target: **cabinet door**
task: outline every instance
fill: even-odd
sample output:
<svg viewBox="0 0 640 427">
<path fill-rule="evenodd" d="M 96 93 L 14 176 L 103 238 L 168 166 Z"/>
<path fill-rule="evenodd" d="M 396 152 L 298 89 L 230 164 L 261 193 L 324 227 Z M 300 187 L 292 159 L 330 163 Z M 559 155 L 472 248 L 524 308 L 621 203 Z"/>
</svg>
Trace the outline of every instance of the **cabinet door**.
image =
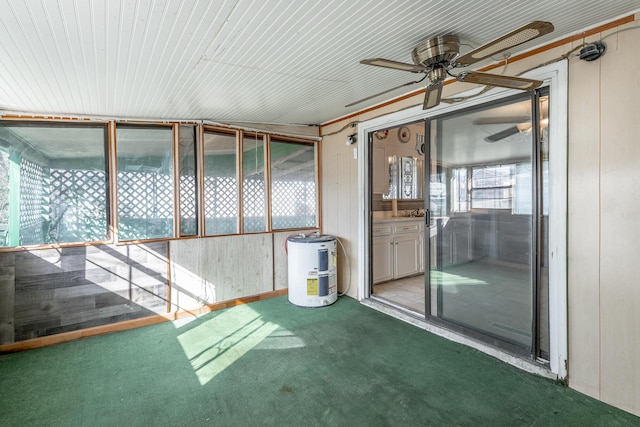
<svg viewBox="0 0 640 427">
<path fill-rule="evenodd" d="M 393 279 L 393 266 L 392 262 L 393 258 L 393 238 L 388 237 L 373 238 L 372 247 L 373 283 L 378 283 L 384 281 Z"/>
<path fill-rule="evenodd" d="M 394 241 L 395 250 L 394 265 L 395 278 L 397 278 L 417 274 L 420 270 L 418 253 L 419 243 L 419 237 L 415 235 L 408 235 L 406 236 L 395 236 Z"/>
<path fill-rule="evenodd" d="M 372 153 L 373 155 L 372 185 L 373 189 L 373 193 L 380 194 L 385 194 L 389 192 L 389 164 L 386 155 L 386 150 L 382 147 L 374 145 Z"/>
</svg>

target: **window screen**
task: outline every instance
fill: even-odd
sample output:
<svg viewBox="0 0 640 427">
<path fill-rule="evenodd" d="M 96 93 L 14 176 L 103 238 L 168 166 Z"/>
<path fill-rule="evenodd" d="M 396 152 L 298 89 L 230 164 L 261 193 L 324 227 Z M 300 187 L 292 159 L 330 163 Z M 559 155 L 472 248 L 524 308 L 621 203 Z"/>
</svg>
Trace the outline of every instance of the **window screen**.
<svg viewBox="0 0 640 427">
<path fill-rule="evenodd" d="M 315 149 L 313 145 L 272 140 L 270 144 L 271 152 L 271 187 L 272 225 L 273 229 L 309 228 L 316 226 L 317 204 L 316 169 Z"/>
<path fill-rule="evenodd" d="M 196 127 L 189 125 L 182 125 L 180 129 L 179 157 L 180 161 L 180 236 L 192 236 L 197 234 L 197 224 L 198 220 L 197 187 L 196 148 Z"/>
<path fill-rule="evenodd" d="M 237 137 L 235 132 L 229 133 L 207 131 L 204 135 L 204 198 L 206 227 L 206 235 L 234 234 L 238 232 L 238 196 L 237 173 Z"/>
<path fill-rule="evenodd" d="M 173 237 L 174 201 L 173 152 L 173 132 L 171 127 L 117 126 L 116 133 L 118 215 L 118 232 L 119 240 L 136 240 Z"/>
<path fill-rule="evenodd" d="M 267 230 L 266 211 L 265 156 L 264 136 L 260 135 L 245 135 L 243 145 L 243 216 L 244 232 L 262 232 Z"/>
</svg>

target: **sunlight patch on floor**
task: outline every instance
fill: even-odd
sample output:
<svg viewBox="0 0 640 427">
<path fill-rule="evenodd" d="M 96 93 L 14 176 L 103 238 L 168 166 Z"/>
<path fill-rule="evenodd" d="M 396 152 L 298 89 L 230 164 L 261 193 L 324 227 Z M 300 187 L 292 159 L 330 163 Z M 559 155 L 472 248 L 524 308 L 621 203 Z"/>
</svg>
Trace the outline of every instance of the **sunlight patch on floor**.
<svg viewBox="0 0 640 427">
<path fill-rule="evenodd" d="M 206 384 L 259 344 L 261 349 L 286 348 L 304 346 L 303 342 L 288 331 L 284 330 L 277 324 L 264 320 L 261 315 L 247 305 L 242 305 L 221 312 L 214 317 L 191 329 L 179 335 L 178 339 L 198 378 L 201 385 Z"/>
<path fill-rule="evenodd" d="M 434 270 L 431 273 L 431 279 L 433 284 L 444 286 L 459 285 L 487 285 L 488 283 L 486 281 L 454 274 L 446 272 Z"/>
</svg>

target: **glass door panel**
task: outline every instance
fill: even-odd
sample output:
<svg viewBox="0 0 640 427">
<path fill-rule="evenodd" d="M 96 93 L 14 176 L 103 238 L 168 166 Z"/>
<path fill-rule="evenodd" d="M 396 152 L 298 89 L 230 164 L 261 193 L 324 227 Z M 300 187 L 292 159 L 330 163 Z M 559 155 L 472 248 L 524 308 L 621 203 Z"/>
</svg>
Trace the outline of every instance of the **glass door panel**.
<svg viewBox="0 0 640 427">
<path fill-rule="evenodd" d="M 431 212 L 430 229 L 425 236 L 430 236 L 429 277 L 430 312 L 431 316 L 527 350 L 531 350 L 533 327 L 533 282 L 534 274 L 532 264 L 534 202 L 532 181 L 533 153 L 531 125 L 532 121 L 531 96 L 524 94 L 501 103 L 435 119 L 430 121 L 429 208 Z"/>
</svg>

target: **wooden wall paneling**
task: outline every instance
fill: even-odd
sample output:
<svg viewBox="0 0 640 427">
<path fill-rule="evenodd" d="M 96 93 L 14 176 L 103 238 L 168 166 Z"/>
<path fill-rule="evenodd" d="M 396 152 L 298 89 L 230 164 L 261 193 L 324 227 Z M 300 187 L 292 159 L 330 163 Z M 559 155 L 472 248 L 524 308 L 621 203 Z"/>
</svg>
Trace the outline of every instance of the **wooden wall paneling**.
<svg viewBox="0 0 640 427">
<path fill-rule="evenodd" d="M 259 294 L 274 290 L 274 267 L 273 238 L 271 233 L 255 234 L 224 236 L 171 242 L 172 264 L 172 291 L 171 296 L 173 309 L 189 310 L 200 306 Z"/>
<path fill-rule="evenodd" d="M 170 241 L 171 263 L 171 311 L 182 310 L 188 310 L 206 304 L 211 304 L 219 301 L 215 286 L 211 279 L 205 277 L 206 266 L 212 262 L 206 251 L 206 245 L 212 238 L 205 239 L 194 239 L 175 241 Z"/>
<path fill-rule="evenodd" d="M 619 33 L 606 39 L 608 50 L 600 61 L 601 71 L 601 106 L 600 209 L 600 245 L 601 249 L 600 266 L 600 286 L 601 399 L 640 416 L 640 287 L 638 283 L 638 255 L 640 251 L 640 222 L 637 217 L 640 206 L 640 147 L 637 142 L 640 131 L 640 122 L 637 115 L 640 110 L 640 86 L 637 81 L 637 72 L 620 72 L 624 70 L 640 70 L 640 58 L 636 53 L 640 38 L 640 32 L 636 30 Z"/>
<path fill-rule="evenodd" d="M 343 191 L 341 203 L 345 208 L 339 219 L 340 227 L 337 236 L 342 244 L 338 243 L 338 271 L 342 271 L 342 276 L 338 288 L 338 293 L 344 293 L 349 286 L 348 295 L 357 298 L 358 267 L 357 267 L 358 239 L 359 239 L 358 230 L 360 220 L 359 203 L 362 196 L 360 188 L 358 184 L 358 160 L 354 157 L 353 146 L 345 147 L 347 148 L 344 158 L 344 169 L 341 169 L 341 183 L 349 182 L 348 191 Z M 367 144 L 366 140 L 358 143 L 360 144 Z"/>
<path fill-rule="evenodd" d="M 599 259 L 600 255 L 599 240 L 599 174 L 600 124 L 599 118 L 600 100 L 599 88 L 601 75 L 599 64 L 581 61 L 576 58 L 569 62 L 568 151 L 568 315 L 569 334 L 568 351 L 569 355 L 568 378 L 570 386 L 588 395 L 599 398 L 600 356 L 600 341 L 599 302 L 600 282 Z"/>
<path fill-rule="evenodd" d="M 337 236 L 348 251 L 349 261 L 347 262 L 342 246 L 338 250 L 338 291 L 343 293 L 349 282 L 351 283 L 349 295 L 353 297 L 357 296 L 357 254 L 358 224 L 359 220 L 358 209 L 359 192 L 358 185 L 358 168 L 357 159 L 354 159 L 353 150 L 357 145 L 345 146 L 346 137 L 354 131 L 350 127 L 337 134 L 325 137 L 322 146 L 323 179 L 322 183 L 323 189 L 323 233 Z M 366 141 L 358 141 L 358 144 L 366 144 Z M 350 268 L 350 273 L 347 269 L 348 264 Z"/>
<path fill-rule="evenodd" d="M 0 253 L 0 344 L 13 343 L 15 338 L 14 327 L 15 271 L 15 253 Z"/>
<path fill-rule="evenodd" d="M 274 290 L 276 290 L 288 288 L 288 256 L 285 250 L 285 243 L 289 235 L 295 234 L 295 232 L 278 232 L 273 234 L 273 271 L 274 275 L 273 286 Z"/>
<path fill-rule="evenodd" d="M 255 301 L 286 295 L 286 290 L 279 290 L 257 295 L 250 296 L 220 303 L 206 305 L 197 309 L 186 311 L 181 311 L 165 314 L 161 314 L 130 320 L 60 333 L 55 335 L 36 338 L 23 341 L 6 344 L 0 344 L 0 354 L 28 350 L 62 343 L 104 334 L 123 331 L 156 324 L 200 315 L 214 311 L 249 303 Z"/>
<path fill-rule="evenodd" d="M 116 292 L 140 306 L 157 313 L 162 313 L 166 311 L 167 255 L 167 242 L 156 242 L 147 244 L 97 248 L 87 252 L 87 265 L 100 266 L 95 257 L 105 258 L 101 252 L 107 251 L 112 258 L 107 265 L 102 268 L 114 274 L 116 283 L 123 283 L 129 287 L 126 291 Z"/>
<path fill-rule="evenodd" d="M 240 258 L 232 261 L 229 266 L 232 270 L 227 270 L 231 276 L 238 276 L 237 272 L 242 271 L 242 283 L 238 286 L 237 282 L 232 281 L 232 287 L 224 289 L 225 300 L 244 297 L 250 295 L 256 295 L 274 290 L 273 289 L 273 242 L 272 234 L 268 233 L 263 233 L 242 236 L 241 254 Z M 234 268 L 231 264 L 236 264 Z"/>
<path fill-rule="evenodd" d="M 114 245 L 102 245 L 15 252 L 15 340 L 17 341 L 152 315 L 166 312 L 166 279 L 167 266 L 165 241 L 147 244 L 118 246 Z"/>
<path fill-rule="evenodd" d="M 286 231 L 278 232 L 273 234 L 273 272 L 274 276 L 273 285 L 273 290 L 280 290 L 288 288 L 288 256 L 284 249 L 285 242 L 288 237 L 299 233 L 303 233 L 307 235 L 314 232 L 321 232 L 318 228 L 313 230 L 293 231 Z"/>
<path fill-rule="evenodd" d="M 200 275 L 206 282 L 211 283 L 213 289 L 215 293 L 215 302 L 225 301 L 226 297 L 224 289 L 231 286 L 232 281 L 241 279 L 240 269 L 245 268 L 236 261 L 239 257 L 240 252 L 238 248 L 239 241 L 238 236 L 222 236 L 204 240 L 205 245 L 203 255 L 207 262 L 201 268 Z M 228 264 L 231 259 L 237 270 L 230 275 L 227 272 L 229 268 Z"/>
<path fill-rule="evenodd" d="M 242 260 L 241 241 L 241 236 L 224 236 L 205 240 L 205 244 L 204 256 L 207 262 L 201 269 L 201 276 L 207 282 L 211 283 L 215 292 L 215 301 L 218 302 L 228 299 L 231 293 L 225 290 L 235 287 L 237 288 L 241 286 L 242 276 L 241 272 L 245 265 L 254 261 Z"/>
</svg>

